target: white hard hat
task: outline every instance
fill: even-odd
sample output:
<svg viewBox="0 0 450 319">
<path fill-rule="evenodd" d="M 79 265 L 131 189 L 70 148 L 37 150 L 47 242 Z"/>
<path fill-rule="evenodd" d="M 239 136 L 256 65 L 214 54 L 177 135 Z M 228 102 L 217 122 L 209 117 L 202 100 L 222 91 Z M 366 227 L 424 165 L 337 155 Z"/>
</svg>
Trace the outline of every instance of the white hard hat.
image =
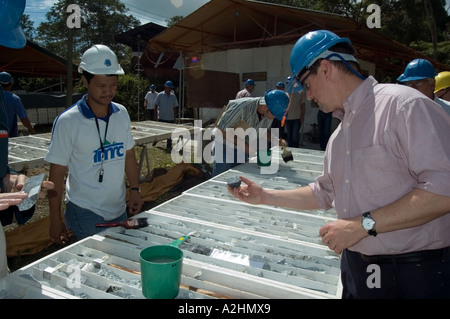
<svg viewBox="0 0 450 319">
<path fill-rule="evenodd" d="M 85 51 L 81 58 L 81 61 L 78 70 L 82 74 L 83 70 L 88 72 L 92 74 L 97 74 L 101 75 L 124 74 L 124 72 L 119 63 L 117 57 L 113 51 L 108 47 L 104 45 L 97 44 Z"/>
</svg>

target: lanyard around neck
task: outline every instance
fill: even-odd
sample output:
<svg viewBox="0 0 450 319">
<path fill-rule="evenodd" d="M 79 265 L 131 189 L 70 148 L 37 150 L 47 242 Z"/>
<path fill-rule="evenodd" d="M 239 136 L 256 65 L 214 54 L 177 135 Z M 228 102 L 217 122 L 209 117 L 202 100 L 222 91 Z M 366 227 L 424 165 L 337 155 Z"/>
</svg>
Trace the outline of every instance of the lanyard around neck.
<svg viewBox="0 0 450 319">
<path fill-rule="evenodd" d="M 106 119 L 106 126 L 104 136 L 103 142 L 102 140 L 99 125 L 97 116 L 95 116 L 95 120 L 98 133 L 99 141 L 100 141 L 100 145 L 102 152 L 102 161 L 103 163 L 104 155 L 104 144 L 106 141 L 107 134 L 109 123 L 109 114 Z"/>
</svg>

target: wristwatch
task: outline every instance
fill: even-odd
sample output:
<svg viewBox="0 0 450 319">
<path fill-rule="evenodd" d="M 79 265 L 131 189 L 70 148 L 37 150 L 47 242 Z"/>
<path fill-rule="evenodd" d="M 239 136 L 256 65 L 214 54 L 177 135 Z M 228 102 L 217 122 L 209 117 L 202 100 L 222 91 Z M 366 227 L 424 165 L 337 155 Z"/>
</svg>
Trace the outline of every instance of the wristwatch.
<svg viewBox="0 0 450 319">
<path fill-rule="evenodd" d="M 369 235 L 374 236 L 378 235 L 375 229 L 375 220 L 371 217 L 370 212 L 365 212 L 367 213 L 362 214 L 362 218 L 361 223 L 362 227 L 367 231 Z"/>
<path fill-rule="evenodd" d="M 138 191 L 140 194 L 140 188 L 138 187 L 132 187 L 131 186 L 130 191 Z"/>
</svg>

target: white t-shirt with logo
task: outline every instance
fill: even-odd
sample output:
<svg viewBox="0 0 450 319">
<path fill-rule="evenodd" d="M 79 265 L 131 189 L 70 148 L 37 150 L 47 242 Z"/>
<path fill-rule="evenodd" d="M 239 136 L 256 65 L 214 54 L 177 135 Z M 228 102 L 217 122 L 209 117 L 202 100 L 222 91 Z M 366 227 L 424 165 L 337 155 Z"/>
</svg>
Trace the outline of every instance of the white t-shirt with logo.
<svg viewBox="0 0 450 319">
<path fill-rule="evenodd" d="M 109 123 L 102 119 L 98 119 L 99 129 L 98 131 L 94 115 L 87 105 L 85 95 L 83 98 L 56 118 L 53 125 L 51 142 L 45 160 L 50 163 L 67 166 L 69 171 L 66 183 L 66 192 L 65 199 L 83 208 L 90 210 L 108 220 L 115 219 L 125 212 L 126 208 L 125 162 L 126 152 L 134 147 L 135 143 L 131 131 L 131 125 L 129 115 L 126 108 L 122 105 L 111 102 Z M 101 156 L 100 137 L 104 144 L 103 177 L 103 182 L 99 183 L 99 174 L 102 164 Z M 107 133 L 105 142 L 105 130 L 108 125 Z"/>
</svg>

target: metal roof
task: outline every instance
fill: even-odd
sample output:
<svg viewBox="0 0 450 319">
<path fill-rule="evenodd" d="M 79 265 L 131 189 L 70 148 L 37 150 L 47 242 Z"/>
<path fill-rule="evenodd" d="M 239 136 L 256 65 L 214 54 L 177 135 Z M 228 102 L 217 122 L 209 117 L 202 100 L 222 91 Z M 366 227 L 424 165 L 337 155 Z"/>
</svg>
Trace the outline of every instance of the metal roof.
<svg viewBox="0 0 450 319">
<path fill-rule="evenodd" d="M 163 51 L 182 51 L 186 54 L 197 54 L 234 49 L 241 49 L 279 45 L 294 44 L 296 40 L 309 31 L 321 29 L 326 29 L 334 32 L 340 36 L 349 38 L 357 51 L 357 57 L 376 64 L 377 69 L 383 69 L 388 72 L 402 73 L 407 63 L 416 58 L 426 58 L 439 70 L 450 70 L 449 67 L 404 45 L 389 39 L 378 32 L 350 18 L 340 15 L 269 3 L 255 1 L 235 0 L 212 0 L 207 3 L 173 26 L 152 38 L 149 43 L 152 48 Z"/>
<path fill-rule="evenodd" d="M 0 46 L 0 71 L 6 71 L 10 73 L 14 76 L 29 77 L 55 77 L 66 76 L 67 60 L 58 56 L 30 41 L 27 41 L 26 46 L 21 49 L 13 49 L 2 46 Z M 76 77 L 77 73 L 77 66 L 73 65 L 73 76 Z"/>
</svg>

